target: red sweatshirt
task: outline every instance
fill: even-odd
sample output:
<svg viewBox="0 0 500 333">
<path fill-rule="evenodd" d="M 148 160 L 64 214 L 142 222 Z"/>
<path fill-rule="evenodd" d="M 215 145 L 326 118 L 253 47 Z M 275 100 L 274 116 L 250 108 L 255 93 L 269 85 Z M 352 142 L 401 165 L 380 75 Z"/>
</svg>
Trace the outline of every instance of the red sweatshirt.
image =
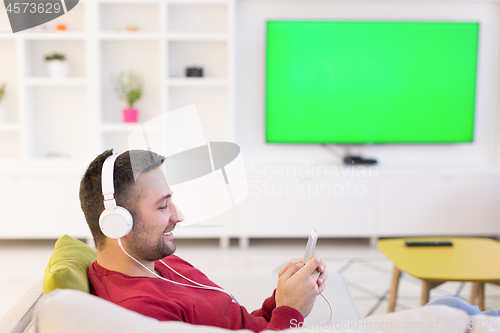
<svg viewBox="0 0 500 333">
<path fill-rule="evenodd" d="M 132 277 L 118 272 L 105 269 L 96 262 L 90 264 L 89 277 L 93 290 L 93 294 L 126 308 L 161 321 L 180 321 L 192 324 L 214 326 L 229 329 L 248 329 L 257 332 L 267 329 L 279 330 L 290 328 L 292 319 L 302 323 L 304 319 L 298 310 L 285 306 L 276 307 L 275 298 L 275 293 L 264 301 L 261 309 L 256 310 L 249 314 L 245 308 L 232 301 L 232 298 L 223 292 L 217 291 L 180 286 L 158 278 L 146 277 Z M 211 281 L 200 271 L 187 262 L 175 256 L 171 255 L 161 260 L 184 276 L 199 283 L 210 286 L 219 287 Z M 167 279 L 186 284 L 192 284 L 171 271 L 157 260 L 154 267 Z"/>
</svg>

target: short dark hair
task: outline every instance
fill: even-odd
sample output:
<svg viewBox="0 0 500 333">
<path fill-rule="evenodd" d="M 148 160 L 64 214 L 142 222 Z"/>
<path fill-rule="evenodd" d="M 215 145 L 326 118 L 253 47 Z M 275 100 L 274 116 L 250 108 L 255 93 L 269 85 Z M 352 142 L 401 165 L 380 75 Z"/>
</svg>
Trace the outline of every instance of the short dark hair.
<svg viewBox="0 0 500 333">
<path fill-rule="evenodd" d="M 140 189 L 135 186 L 135 181 L 140 173 L 149 171 L 160 166 L 164 162 L 165 157 L 150 151 L 144 150 L 130 150 L 120 155 L 115 161 L 113 177 L 115 193 L 115 199 L 118 206 L 121 206 L 129 210 L 134 220 L 138 221 L 137 203 L 140 199 L 141 193 Z M 99 228 L 99 218 L 104 209 L 101 178 L 102 171 L 102 167 L 106 158 L 113 154 L 113 149 L 105 151 L 96 157 L 89 165 L 80 183 L 79 195 L 81 206 L 90 229 L 96 246 L 99 250 L 103 248 L 105 243 L 106 237 Z"/>
</svg>

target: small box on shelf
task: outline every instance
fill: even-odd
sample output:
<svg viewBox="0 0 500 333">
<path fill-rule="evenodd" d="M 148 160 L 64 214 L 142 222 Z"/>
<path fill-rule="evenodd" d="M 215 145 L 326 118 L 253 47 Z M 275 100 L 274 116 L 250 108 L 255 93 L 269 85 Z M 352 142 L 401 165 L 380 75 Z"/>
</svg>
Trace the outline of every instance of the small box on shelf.
<svg viewBox="0 0 500 333">
<path fill-rule="evenodd" d="M 169 76 L 185 76 L 185 68 L 190 67 L 194 64 L 203 68 L 203 76 L 210 78 L 223 78 L 227 77 L 227 63 L 228 55 L 226 42 L 216 42 L 172 41 L 168 43 L 169 49 L 168 53 L 169 67 Z"/>
</svg>

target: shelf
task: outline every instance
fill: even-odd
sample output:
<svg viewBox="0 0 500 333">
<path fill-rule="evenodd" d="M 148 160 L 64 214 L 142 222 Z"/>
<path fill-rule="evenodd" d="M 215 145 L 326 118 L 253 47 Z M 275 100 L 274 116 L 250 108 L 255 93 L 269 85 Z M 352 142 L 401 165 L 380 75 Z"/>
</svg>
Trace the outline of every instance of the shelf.
<svg viewBox="0 0 500 333">
<path fill-rule="evenodd" d="M 84 32 L 63 32 L 49 31 L 47 32 L 42 31 L 35 33 L 31 32 L 29 33 L 19 33 L 19 36 L 27 40 L 85 40 L 86 36 Z"/>
<path fill-rule="evenodd" d="M 142 123 L 140 122 L 136 122 L 138 123 L 104 123 L 100 125 L 100 128 L 103 133 L 106 133 L 110 134 L 115 133 L 127 134 L 138 128 Z M 162 127 L 153 125 L 148 125 L 147 128 L 148 131 L 160 131 Z"/>
<path fill-rule="evenodd" d="M 14 34 L 11 32 L 0 32 L 0 40 L 4 39 L 13 40 L 20 38 L 27 40 L 83 40 L 87 37 L 84 32 L 67 32 L 45 31 L 41 31 L 39 32 L 29 32 L 23 33 L 21 32 Z"/>
<path fill-rule="evenodd" d="M 99 3 L 102 4 L 158 4 L 159 2 L 159 0 L 99 0 Z"/>
<path fill-rule="evenodd" d="M 5 159 L 0 162 L 0 172 L 11 175 L 36 175 L 40 174 L 47 175 L 54 175 L 65 176 L 69 174 L 83 174 L 89 163 L 87 160 L 68 159 L 50 158 L 44 159 L 40 158 L 34 159 L 26 159 L 22 160 L 18 159 Z"/>
<path fill-rule="evenodd" d="M 125 31 L 121 32 L 102 32 L 97 35 L 100 40 L 109 40 L 113 41 L 130 40 L 136 40 L 140 41 L 143 40 L 148 41 L 155 40 L 159 40 L 159 33 L 153 32 L 128 32 Z"/>
<path fill-rule="evenodd" d="M 169 41 L 225 41 L 229 40 L 229 35 L 226 33 L 171 33 L 166 35 Z"/>
<path fill-rule="evenodd" d="M 106 123 L 100 125 L 100 128 L 103 133 L 128 133 L 132 131 L 140 125 L 140 123 Z"/>
<path fill-rule="evenodd" d="M 26 79 L 26 86 L 40 86 L 44 87 L 51 86 L 87 86 L 87 78 L 61 78 L 39 77 L 31 77 Z"/>
<path fill-rule="evenodd" d="M 21 127 L 20 124 L 16 123 L 4 123 L 0 122 L 0 133 L 7 132 L 19 132 Z"/>
<path fill-rule="evenodd" d="M 225 0 L 169 0 L 168 2 L 169 4 L 184 5 L 227 5 L 229 1 Z"/>
<path fill-rule="evenodd" d="M 200 78 L 196 77 L 183 77 L 179 78 L 167 78 L 167 85 L 171 87 L 188 87 L 203 86 L 218 87 L 222 86 L 223 87 L 228 85 L 229 81 L 224 78 L 208 78 L 204 77 Z"/>
<path fill-rule="evenodd" d="M 16 34 L 14 34 L 10 31 L 6 32 L 2 31 L 1 33 L 0 31 L 0 40 L 15 40 L 17 38 Z"/>
</svg>

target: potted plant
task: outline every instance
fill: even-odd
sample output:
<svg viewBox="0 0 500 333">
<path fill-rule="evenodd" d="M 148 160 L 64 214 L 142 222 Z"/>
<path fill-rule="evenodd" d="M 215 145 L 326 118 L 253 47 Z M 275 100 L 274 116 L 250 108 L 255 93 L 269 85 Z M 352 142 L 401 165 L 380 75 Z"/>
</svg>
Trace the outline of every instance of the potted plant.
<svg viewBox="0 0 500 333">
<path fill-rule="evenodd" d="M 4 111 L 3 106 L 1 102 L 5 95 L 5 91 L 6 85 L 5 83 L 0 86 L 0 121 L 3 121 L 4 119 Z"/>
<path fill-rule="evenodd" d="M 63 78 L 67 76 L 67 63 L 65 55 L 60 53 L 55 52 L 53 53 L 45 56 L 45 60 L 46 60 L 50 77 L 55 78 Z"/>
<path fill-rule="evenodd" d="M 120 99 L 126 102 L 127 106 L 123 111 L 123 116 L 124 122 L 131 123 L 138 121 L 138 110 L 134 106 L 137 101 L 141 98 L 143 90 L 143 80 L 138 74 L 133 71 L 126 72 L 122 72 L 115 76 L 112 76 L 113 87 L 115 91 Z"/>
</svg>

